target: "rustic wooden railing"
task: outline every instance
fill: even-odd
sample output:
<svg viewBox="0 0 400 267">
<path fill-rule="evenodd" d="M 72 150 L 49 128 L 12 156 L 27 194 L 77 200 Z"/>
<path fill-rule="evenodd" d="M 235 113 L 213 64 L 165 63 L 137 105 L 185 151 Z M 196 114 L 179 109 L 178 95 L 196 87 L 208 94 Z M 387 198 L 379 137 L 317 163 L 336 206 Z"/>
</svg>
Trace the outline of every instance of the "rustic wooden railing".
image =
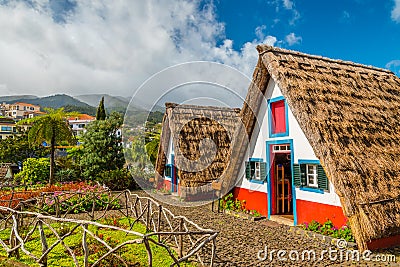
<svg viewBox="0 0 400 267">
<path fill-rule="evenodd" d="M 148 197 L 143 197 L 126 190 L 121 192 L 99 192 L 85 195 L 86 200 L 90 197 L 96 200 L 87 215 L 92 220 L 80 220 L 70 216 L 78 205 L 68 207 L 63 214 L 60 207 L 65 201 L 72 197 L 84 198 L 81 192 L 70 192 L 46 193 L 36 198 L 20 202 L 16 207 L 0 206 L 0 234 L 8 229 L 9 233 L 7 239 L 0 239 L 0 244 L 9 256 L 20 257 L 20 251 L 42 266 L 47 266 L 49 254 L 57 245 L 61 244 L 72 258 L 75 266 L 96 266 L 107 257 L 116 257 L 124 266 L 128 266 L 127 262 L 116 252 L 131 244 L 143 244 L 146 248 L 148 259 L 148 267 L 153 265 L 153 255 L 150 243 L 165 249 L 173 262 L 170 266 L 180 266 L 181 262 L 191 259 L 198 262 L 203 266 L 213 266 L 215 257 L 217 232 L 209 229 L 204 229 L 183 216 L 176 216 L 169 210 Z M 112 204 L 117 198 L 122 205 L 113 211 L 121 214 L 120 218 L 129 218 L 129 229 L 116 226 L 103 224 L 95 221 L 105 216 L 110 209 L 115 208 Z M 89 226 L 123 232 L 129 238 L 125 241 L 113 246 L 108 243 L 91 231 Z M 89 264 L 88 236 L 97 241 L 104 247 L 105 253 L 93 263 Z M 83 256 L 83 263 L 79 262 L 73 249 L 64 242 L 67 237 L 76 234 L 81 235 Z M 40 237 L 41 249 L 41 255 L 35 254 L 28 248 L 34 234 Z M 28 210 L 43 210 L 44 203 L 50 201 L 60 208 L 55 208 L 55 214 L 46 214 Z M 146 226 L 146 233 L 140 233 L 132 230 L 136 223 L 140 223 Z M 60 235 L 56 225 L 69 224 L 69 231 Z M 107 207 L 100 210 L 96 209 L 96 201 L 104 201 L 102 206 Z M 106 193 L 110 197 L 105 202 L 100 196 Z M 54 242 L 49 245 L 49 233 Z"/>
</svg>

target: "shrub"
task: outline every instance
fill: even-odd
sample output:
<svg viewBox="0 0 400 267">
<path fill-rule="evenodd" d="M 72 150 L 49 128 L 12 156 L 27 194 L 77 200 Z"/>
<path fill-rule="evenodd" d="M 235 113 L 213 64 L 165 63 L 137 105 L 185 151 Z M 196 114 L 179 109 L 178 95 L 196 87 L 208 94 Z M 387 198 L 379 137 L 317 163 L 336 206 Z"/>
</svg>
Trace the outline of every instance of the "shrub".
<svg viewBox="0 0 400 267">
<path fill-rule="evenodd" d="M 50 162 L 48 158 L 38 158 L 40 159 L 32 158 L 27 158 L 23 163 L 23 170 L 15 176 L 16 181 L 20 181 L 24 184 L 31 183 L 42 183 L 46 182 L 49 178 L 50 172 Z"/>
<path fill-rule="evenodd" d="M 328 219 L 324 224 L 322 224 L 314 220 L 309 223 L 310 224 L 304 223 L 302 226 L 303 229 L 311 231 L 325 235 L 335 237 L 333 238 L 345 239 L 346 241 L 350 241 L 354 242 L 354 238 L 351 231 L 350 227 L 347 225 L 343 226 L 340 228 L 335 227 L 332 222 L 332 221 Z"/>
<path fill-rule="evenodd" d="M 133 188 L 135 184 L 133 179 L 128 170 L 124 168 L 120 168 L 122 169 L 118 169 L 107 171 L 103 171 L 96 180 L 97 181 L 101 184 L 103 184 L 112 190 L 123 190 L 129 188 Z"/>
</svg>

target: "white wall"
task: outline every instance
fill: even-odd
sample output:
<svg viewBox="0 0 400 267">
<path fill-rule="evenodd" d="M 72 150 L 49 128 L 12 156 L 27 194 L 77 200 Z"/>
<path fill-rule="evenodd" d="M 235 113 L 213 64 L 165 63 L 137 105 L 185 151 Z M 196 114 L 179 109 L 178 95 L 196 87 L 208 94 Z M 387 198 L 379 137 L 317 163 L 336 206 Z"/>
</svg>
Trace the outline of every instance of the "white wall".
<svg viewBox="0 0 400 267">
<path fill-rule="evenodd" d="M 288 111 L 288 120 L 289 134 L 288 136 L 273 138 L 269 138 L 268 108 L 267 99 L 283 96 L 279 87 L 271 78 L 265 94 L 265 98 L 262 102 L 259 114 L 257 115 L 258 123 L 260 126 L 259 130 L 255 129 L 252 136 L 252 145 L 255 149 L 248 158 L 261 158 L 266 162 L 266 141 L 277 140 L 283 140 L 292 139 L 293 143 L 294 163 L 298 163 L 298 159 L 307 160 L 318 160 L 313 150 L 290 109 Z M 339 198 L 335 192 L 332 184 L 330 182 L 330 191 L 323 194 L 301 190 L 296 187 L 296 199 L 300 199 L 330 205 L 341 206 Z M 268 183 L 261 184 L 253 183 L 242 177 L 239 187 L 254 191 L 267 192 Z M 240 172 L 244 177 L 245 163 L 244 161 Z"/>
<path fill-rule="evenodd" d="M 172 156 L 174 152 L 173 148 L 172 135 L 171 133 L 170 137 L 169 144 L 167 148 L 166 148 L 167 150 L 165 151 L 166 155 L 166 164 L 173 164 L 172 160 Z M 164 177 L 165 180 L 171 181 L 171 178 L 169 177 Z"/>
</svg>

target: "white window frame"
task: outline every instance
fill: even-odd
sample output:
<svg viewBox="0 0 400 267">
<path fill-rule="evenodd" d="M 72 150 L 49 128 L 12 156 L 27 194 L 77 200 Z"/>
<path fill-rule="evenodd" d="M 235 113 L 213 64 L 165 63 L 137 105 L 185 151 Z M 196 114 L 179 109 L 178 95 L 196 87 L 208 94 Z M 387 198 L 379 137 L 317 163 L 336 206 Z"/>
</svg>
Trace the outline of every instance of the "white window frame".
<svg viewBox="0 0 400 267">
<path fill-rule="evenodd" d="M 255 161 L 254 164 L 255 164 L 254 167 L 254 172 L 253 179 L 256 180 L 261 180 L 261 162 Z"/>
<path fill-rule="evenodd" d="M 288 144 L 284 144 L 282 145 L 273 145 L 273 153 L 286 153 L 291 151 L 290 145 Z"/>
<path fill-rule="evenodd" d="M 312 187 L 318 188 L 318 165 L 314 164 L 306 164 L 306 174 L 307 186 Z M 311 173 L 309 173 L 309 167 L 311 167 L 313 168 L 313 172 Z M 310 178 L 312 178 L 313 182 L 310 181 Z"/>
</svg>

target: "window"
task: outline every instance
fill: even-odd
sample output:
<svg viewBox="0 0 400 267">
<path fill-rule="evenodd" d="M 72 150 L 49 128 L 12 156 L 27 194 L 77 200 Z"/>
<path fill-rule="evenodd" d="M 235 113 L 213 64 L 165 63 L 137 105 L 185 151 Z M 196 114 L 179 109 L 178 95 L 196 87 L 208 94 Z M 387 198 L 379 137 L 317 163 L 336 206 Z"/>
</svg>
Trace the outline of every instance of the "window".
<svg viewBox="0 0 400 267">
<path fill-rule="evenodd" d="M 270 137 L 276 137 L 287 136 L 288 134 L 287 110 L 287 106 L 284 98 L 282 97 L 281 97 L 269 100 L 269 128 Z"/>
<path fill-rule="evenodd" d="M 266 175 L 266 163 L 259 159 L 250 159 L 250 161 L 247 161 L 246 164 L 246 179 L 256 181 L 265 181 Z"/>
<path fill-rule="evenodd" d="M 317 165 L 306 164 L 306 173 L 307 181 L 307 185 L 311 187 L 318 187 L 317 178 L 318 180 L 317 169 Z"/>
<path fill-rule="evenodd" d="M 308 188 L 312 190 L 319 190 L 321 193 L 325 190 L 329 190 L 329 182 L 324 170 L 322 166 L 320 165 L 318 160 L 299 160 L 299 164 L 293 164 L 293 172 L 294 182 L 295 186 L 306 189 Z"/>
<path fill-rule="evenodd" d="M 169 164 L 165 166 L 164 172 L 164 176 L 167 177 L 171 178 L 172 176 L 172 165 Z"/>
<path fill-rule="evenodd" d="M 290 145 L 274 145 L 273 148 L 273 152 L 290 152 L 291 148 L 290 150 Z"/>
<path fill-rule="evenodd" d="M 8 126 L 1 126 L 1 131 L 5 131 L 10 132 L 12 131 L 12 127 Z"/>
</svg>

